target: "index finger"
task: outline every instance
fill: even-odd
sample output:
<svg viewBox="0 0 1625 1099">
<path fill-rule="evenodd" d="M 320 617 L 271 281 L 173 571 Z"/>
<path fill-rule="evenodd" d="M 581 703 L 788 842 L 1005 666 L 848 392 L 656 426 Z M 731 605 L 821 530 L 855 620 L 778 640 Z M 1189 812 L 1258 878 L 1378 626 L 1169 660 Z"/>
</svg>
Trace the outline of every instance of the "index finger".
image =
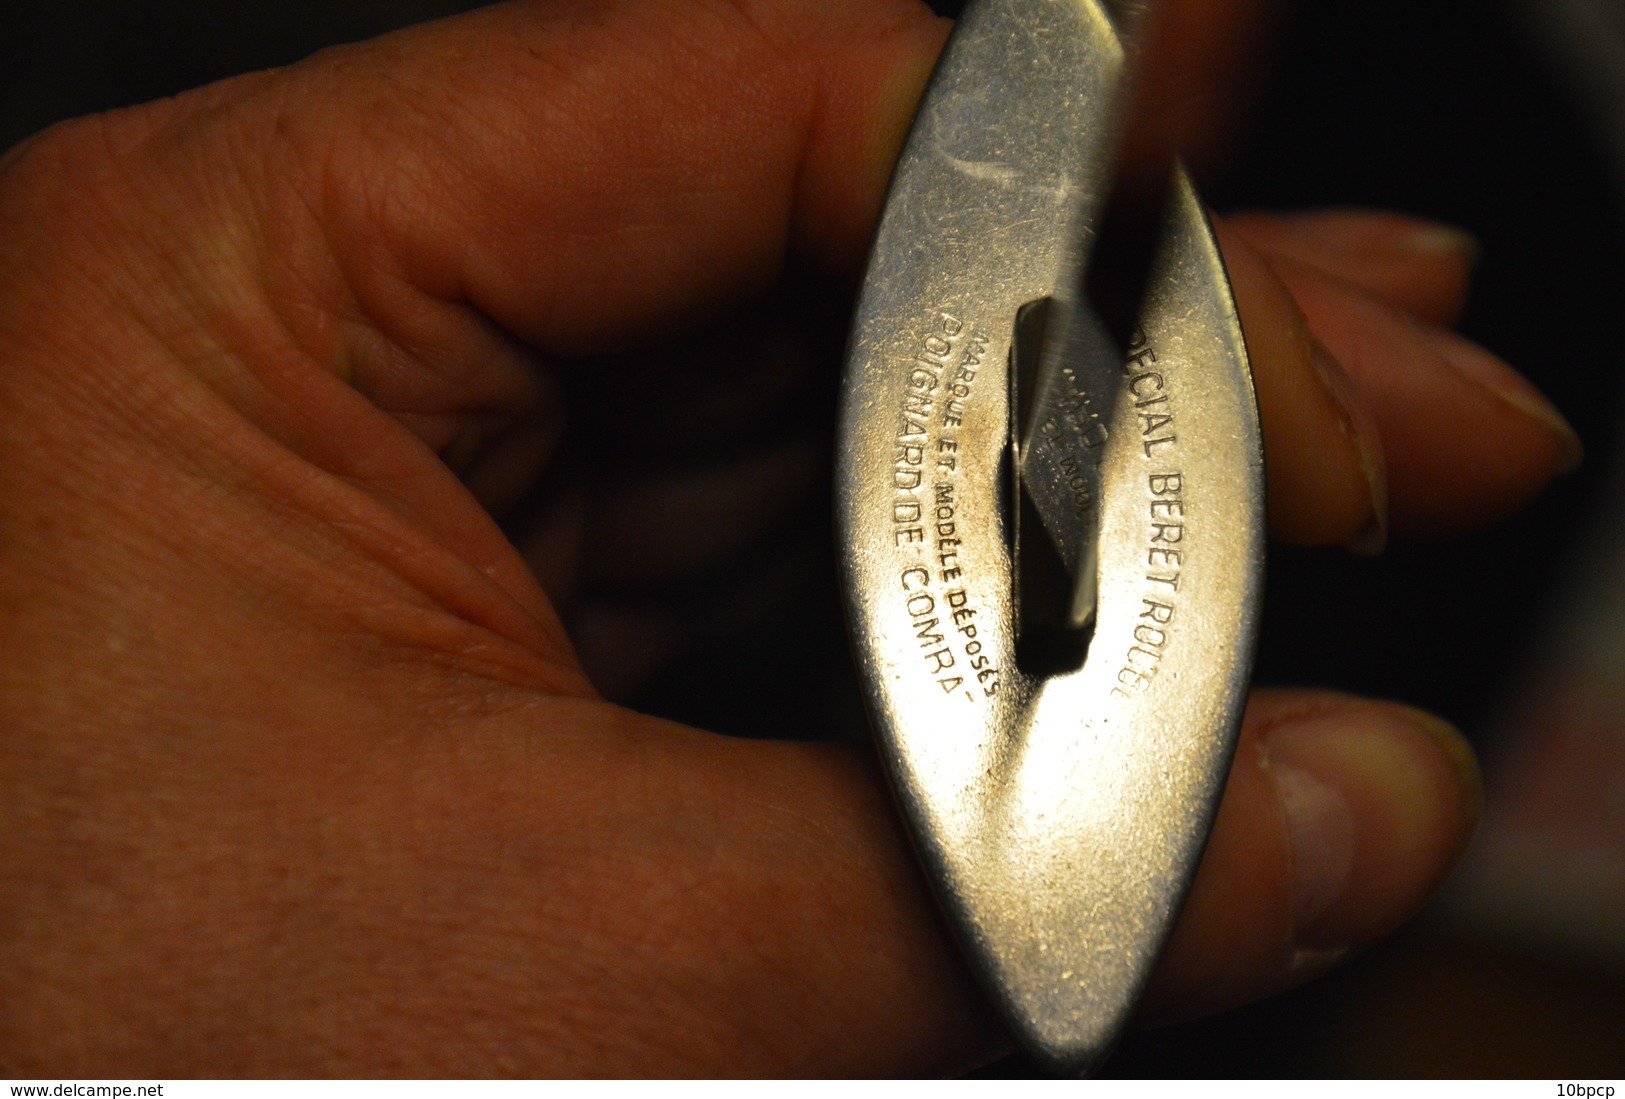
<svg viewBox="0 0 1625 1099">
<path fill-rule="evenodd" d="M 774 277 L 792 251 L 823 267 L 854 268 L 868 237 L 895 151 L 948 25 L 913 0 L 812 5 L 770 2 L 509 4 L 382 39 L 302 71 L 286 125 L 318 154 L 290 167 L 304 187 L 319 174 L 333 247 L 354 263 L 376 265 L 433 298 L 465 300 L 511 333 L 553 352 L 613 350 L 668 335 L 749 295 Z M 387 320 L 397 311 L 388 279 L 366 304 Z"/>
</svg>

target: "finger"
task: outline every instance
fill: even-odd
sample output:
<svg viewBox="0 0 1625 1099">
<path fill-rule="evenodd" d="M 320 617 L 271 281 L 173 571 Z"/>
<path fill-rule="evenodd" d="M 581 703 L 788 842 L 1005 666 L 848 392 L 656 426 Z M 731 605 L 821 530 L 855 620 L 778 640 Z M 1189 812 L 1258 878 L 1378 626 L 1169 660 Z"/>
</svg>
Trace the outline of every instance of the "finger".
<svg viewBox="0 0 1625 1099">
<path fill-rule="evenodd" d="M 1553 478 L 1576 468 L 1583 456 L 1580 441 L 1563 416 L 1526 380 L 1492 354 L 1444 328 L 1411 319 L 1350 285 L 1290 259 L 1276 258 L 1271 264 L 1304 312 L 1310 326 L 1352 380 L 1359 399 L 1380 431 L 1386 464 L 1391 523 L 1398 533 L 1435 537 L 1477 527 L 1515 512 Z"/>
<path fill-rule="evenodd" d="M 1313 336 L 1302 310 L 1275 272 L 1222 221 L 1215 223 L 1247 342 L 1266 452 L 1266 481 L 1270 535 L 1278 540 L 1299 545 L 1342 544 L 1371 553 L 1381 548 L 1386 539 L 1387 493 L 1382 436 L 1349 381 L 1324 346 Z"/>
<path fill-rule="evenodd" d="M 1435 717 L 1395 704 L 1308 691 L 1258 691 L 1253 694 L 1225 795 L 1195 883 L 1145 1002 L 1147 1019 L 1166 1020 L 1221 1010 L 1303 982 L 1388 933 L 1414 913 L 1440 884 L 1476 824 L 1481 798 L 1477 769 L 1470 750 L 1457 732 Z"/>
<path fill-rule="evenodd" d="M 439 739 L 436 758 L 418 762 L 408 794 L 416 812 L 438 822 L 417 874 L 461 898 L 445 941 L 419 942 L 418 951 L 443 955 L 446 979 L 370 989 L 368 995 L 407 1006 L 406 1018 L 432 1018 L 454 1038 L 474 1026 L 529 1073 L 580 1073 L 609 1061 L 625 1074 L 912 1074 L 960 1069 L 997 1052 L 1005 1041 L 938 916 L 870 760 L 834 747 L 720 739 L 607 706 L 553 700 L 528 715 L 557 732 L 544 743 L 499 738 L 475 753 L 456 749 L 462 738 Z M 1476 813 L 1476 775 L 1460 739 L 1430 717 L 1389 704 L 1302 693 L 1260 694 L 1249 712 L 1237 761 L 1200 875 L 1146 1005 L 1155 1016 L 1213 1011 L 1303 979 L 1397 925 L 1428 897 L 1464 840 Z M 461 1037 L 422 1051 L 413 1071 L 456 1072 L 467 1066 L 432 1061 L 466 1051 Z M 572 914 L 596 913 L 584 928 Z"/>
<path fill-rule="evenodd" d="M 1307 545 L 1340 543 L 1369 552 L 1382 548 L 1389 524 L 1402 535 L 1439 535 L 1471 529 L 1517 510 L 1555 476 L 1573 468 L 1580 456 L 1579 442 L 1561 416 L 1532 386 L 1488 353 L 1436 326 L 1419 322 L 1354 285 L 1278 253 L 1262 256 L 1226 221 L 1216 223 L 1248 342 L 1266 447 L 1271 534 L 1284 541 Z M 1424 255 L 1419 266 L 1437 276 L 1438 260 Z"/>
<path fill-rule="evenodd" d="M 1254 211 L 1226 214 L 1225 221 L 1232 231 L 1267 260 L 1287 259 L 1349 283 L 1417 319 L 1443 325 L 1454 324 L 1466 304 L 1471 271 L 1479 251 L 1476 241 L 1463 230 L 1418 218 L 1382 211 L 1338 209 L 1285 214 Z"/>
<path fill-rule="evenodd" d="M 795 251 L 821 264 L 851 269 L 865 245 L 891 164 L 946 28 L 923 5 L 905 0 L 804 5 L 752 0 L 716 4 L 522 3 L 489 9 L 318 58 L 290 75 L 283 125 L 307 152 L 281 184 L 302 192 L 317 173 L 326 192 L 318 217 L 364 305 L 389 332 L 407 327 L 427 301 L 467 302 L 532 343 L 556 352 L 617 350 L 660 339 L 758 291 Z M 387 189 L 375 180 L 380 162 L 396 165 Z"/>
</svg>

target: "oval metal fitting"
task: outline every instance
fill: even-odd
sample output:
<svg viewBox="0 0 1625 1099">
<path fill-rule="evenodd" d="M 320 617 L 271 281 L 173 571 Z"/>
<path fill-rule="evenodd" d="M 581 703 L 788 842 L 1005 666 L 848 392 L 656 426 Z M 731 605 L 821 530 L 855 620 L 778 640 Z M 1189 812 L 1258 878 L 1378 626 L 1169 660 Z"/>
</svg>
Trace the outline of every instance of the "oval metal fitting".
<svg viewBox="0 0 1625 1099">
<path fill-rule="evenodd" d="M 1203 211 L 1182 179 L 1129 353 L 1094 336 L 1077 290 L 1109 152 L 1112 99 L 1123 55 L 1109 18 L 1093 0 L 982 0 L 969 5 L 936 71 L 893 179 L 851 333 L 837 460 L 837 517 L 852 640 L 881 753 L 923 863 L 970 959 L 1025 1045 L 1057 1071 L 1085 1071 L 1106 1051 L 1134 1005 L 1172 925 L 1199 860 L 1227 773 L 1246 694 L 1261 585 L 1264 528 L 1262 448 L 1247 358 L 1226 277 Z M 1070 581 L 1095 568 L 1087 608 L 1072 606 L 1076 589 L 1043 578 L 1046 567 Z"/>
</svg>

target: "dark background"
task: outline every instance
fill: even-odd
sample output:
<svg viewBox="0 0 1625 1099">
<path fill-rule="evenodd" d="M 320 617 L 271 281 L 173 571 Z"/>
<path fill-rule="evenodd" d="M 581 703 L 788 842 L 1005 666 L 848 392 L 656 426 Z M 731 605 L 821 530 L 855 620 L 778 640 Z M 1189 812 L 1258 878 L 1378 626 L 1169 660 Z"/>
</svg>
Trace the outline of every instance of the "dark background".
<svg viewBox="0 0 1625 1099">
<path fill-rule="evenodd" d="M 1520 517 L 1483 534 L 1444 545 L 1398 545 L 1374 561 L 1332 552 L 1272 551 L 1258 682 L 1324 685 L 1406 700 L 1446 715 L 1494 754 L 1491 736 L 1566 585 L 1584 584 L 1577 555 L 1620 463 L 1622 254 L 1620 181 L 1560 59 L 1536 50 L 1511 4 L 1302 0 L 1283 31 L 1272 76 L 1231 163 L 1207 184 L 1214 207 L 1378 206 L 1417 212 L 1470 230 L 1485 247 L 1464 331 L 1520 368 L 1567 414 L 1587 444 L 1588 463 Z M 1338 974 L 1301 991 L 1213 1020 L 1129 1037 L 1106 1069 L 1107 1076 L 1616 1076 L 1625 1068 L 1615 1046 L 1625 1030 L 1621 971 L 1555 945 L 1478 937 L 1449 920 L 1427 918 Z M 48 5 L 11 2 L 0 13 L 0 148 L 62 117 L 162 96 L 230 74 L 292 61 L 319 48 L 467 6 L 435 0 L 261 0 L 227 5 L 209 0 L 62 0 Z M 734 729 L 760 700 L 715 687 L 729 675 L 728 650 L 720 663 L 682 668 L 648 702 L 711 728 Z M 839 624 L 832 615 L 820 637 L 838 649 Z M 992 1071 L 1020 1075 L 1027 1067 L 1017 1058 Z M 740 638 L 737 657 L 747 662 L 750 638 Z"/>
</svg>

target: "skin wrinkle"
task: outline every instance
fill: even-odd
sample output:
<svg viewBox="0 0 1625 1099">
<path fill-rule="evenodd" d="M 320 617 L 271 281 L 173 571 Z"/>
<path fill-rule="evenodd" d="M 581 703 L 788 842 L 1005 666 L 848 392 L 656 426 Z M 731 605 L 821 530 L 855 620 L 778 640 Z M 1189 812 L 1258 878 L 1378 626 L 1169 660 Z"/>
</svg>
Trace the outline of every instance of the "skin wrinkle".
<svg viewBox="0 0 1625 1099">
<path fill-rule="evenodd" d="M 254 361 L 255 357 L 263 361 L 263 356 L 250 356 L 250 361 Z"/>
<path fill-rule="evenodd" d="M 363 339 L 379 340 L 377 332 L 366 321 L 335 258 L 333 243 L 314 193 L 320 191 L 320 183 L 308 184 L 306 173 L 289 173 L 278 167 L 277 176 L 287 180 L 285 191 L 292 209 L 275 216 L 267 211 L 262 220 L 264 282 L 267 308 L 292 343 L 346 384 L 356 385 L 359 364 L 382 356 L 352 350 L 345 333 L 361 326 Z M 274 105 L 269 149 L 298 149 L 300 140 L 290 121 L 286 93 Z M 313 238 L 315 247 L 300 247 L 305 238 Z M 306 159 L 295 151 L 294 160 Z"/>
<path fill-rule="evenodd" d="M 165 179 L 156 185 L 140 183 L 142 172 L 129 173 L 132 200 L 195 230 L 191 235 L 208 249 L 202 257 L 195 256 L 193 248 L 177 247 L 176 238 L 132 234 L 140 248 L 137 254 L 158 278 L 140 285 L 140 298 L 131 297 L 143 323 L 164 346 L 177 350 L 190 365 L 220 386 L 228 379 L 226 370 L 201 370 L 204 364 L 237 357 L 243 350 L 255 348 L 264 337 L 253 320 L 255 294 L 249 289 L 248 280 L 234 275 L 252 267 L 243 232 L 222 232 L 213 214 L 219 194 L 181 197 Z M 191 309 L 179 328 L 167 321 L 177 290 Z M 206 184 L 212 183 L 213 173 L 202 173 Z M 166 295 L 160 300 L 152 300 L 155 294 Z"/>
<path fill-rule="evenodd" d="M 397 575 L 400 569 L 414 554 L 432 571 L 436 569 L 433 561 L 445 551 L 422 544 L 416 549 L 407 548 L 418 539 L 415 530 L 400 528 L 400 519 L 372 502 L 370 493 L 353 484 L 342 487 L 308 475 L 310 465 L 290 452 L 261 446 L 261 453 L 247 459 L 257 469 L 266 489 L 255 496 L 270 502 L 284 499 L 300 501 L 299 515 L 320 516 L 328 531 L 345 535 L 345 544 L 368 553 L 383 570 L 367 578 L 369 587 L 380 577 Z M 260 438 L 251 428 L 245 432 L 220 431 L 208 433 L 210 438 L 230 437 L 244 440 Z M 355 592 L 331 604 L 335 612 L 352 603 Z M 445 603 L 446 591 L 436 599 L 445 610 L 456 613 L 456 602 Z M 392 598 L 398 598 L 406 589 L 397 589 Z M 556 676 L 549 674 L 546 681 L 558 683 Z M 284 510 L 285 524 L 290 513 Z M 332 557 L 334 564 L 343 559 Z"/>
</svg>

